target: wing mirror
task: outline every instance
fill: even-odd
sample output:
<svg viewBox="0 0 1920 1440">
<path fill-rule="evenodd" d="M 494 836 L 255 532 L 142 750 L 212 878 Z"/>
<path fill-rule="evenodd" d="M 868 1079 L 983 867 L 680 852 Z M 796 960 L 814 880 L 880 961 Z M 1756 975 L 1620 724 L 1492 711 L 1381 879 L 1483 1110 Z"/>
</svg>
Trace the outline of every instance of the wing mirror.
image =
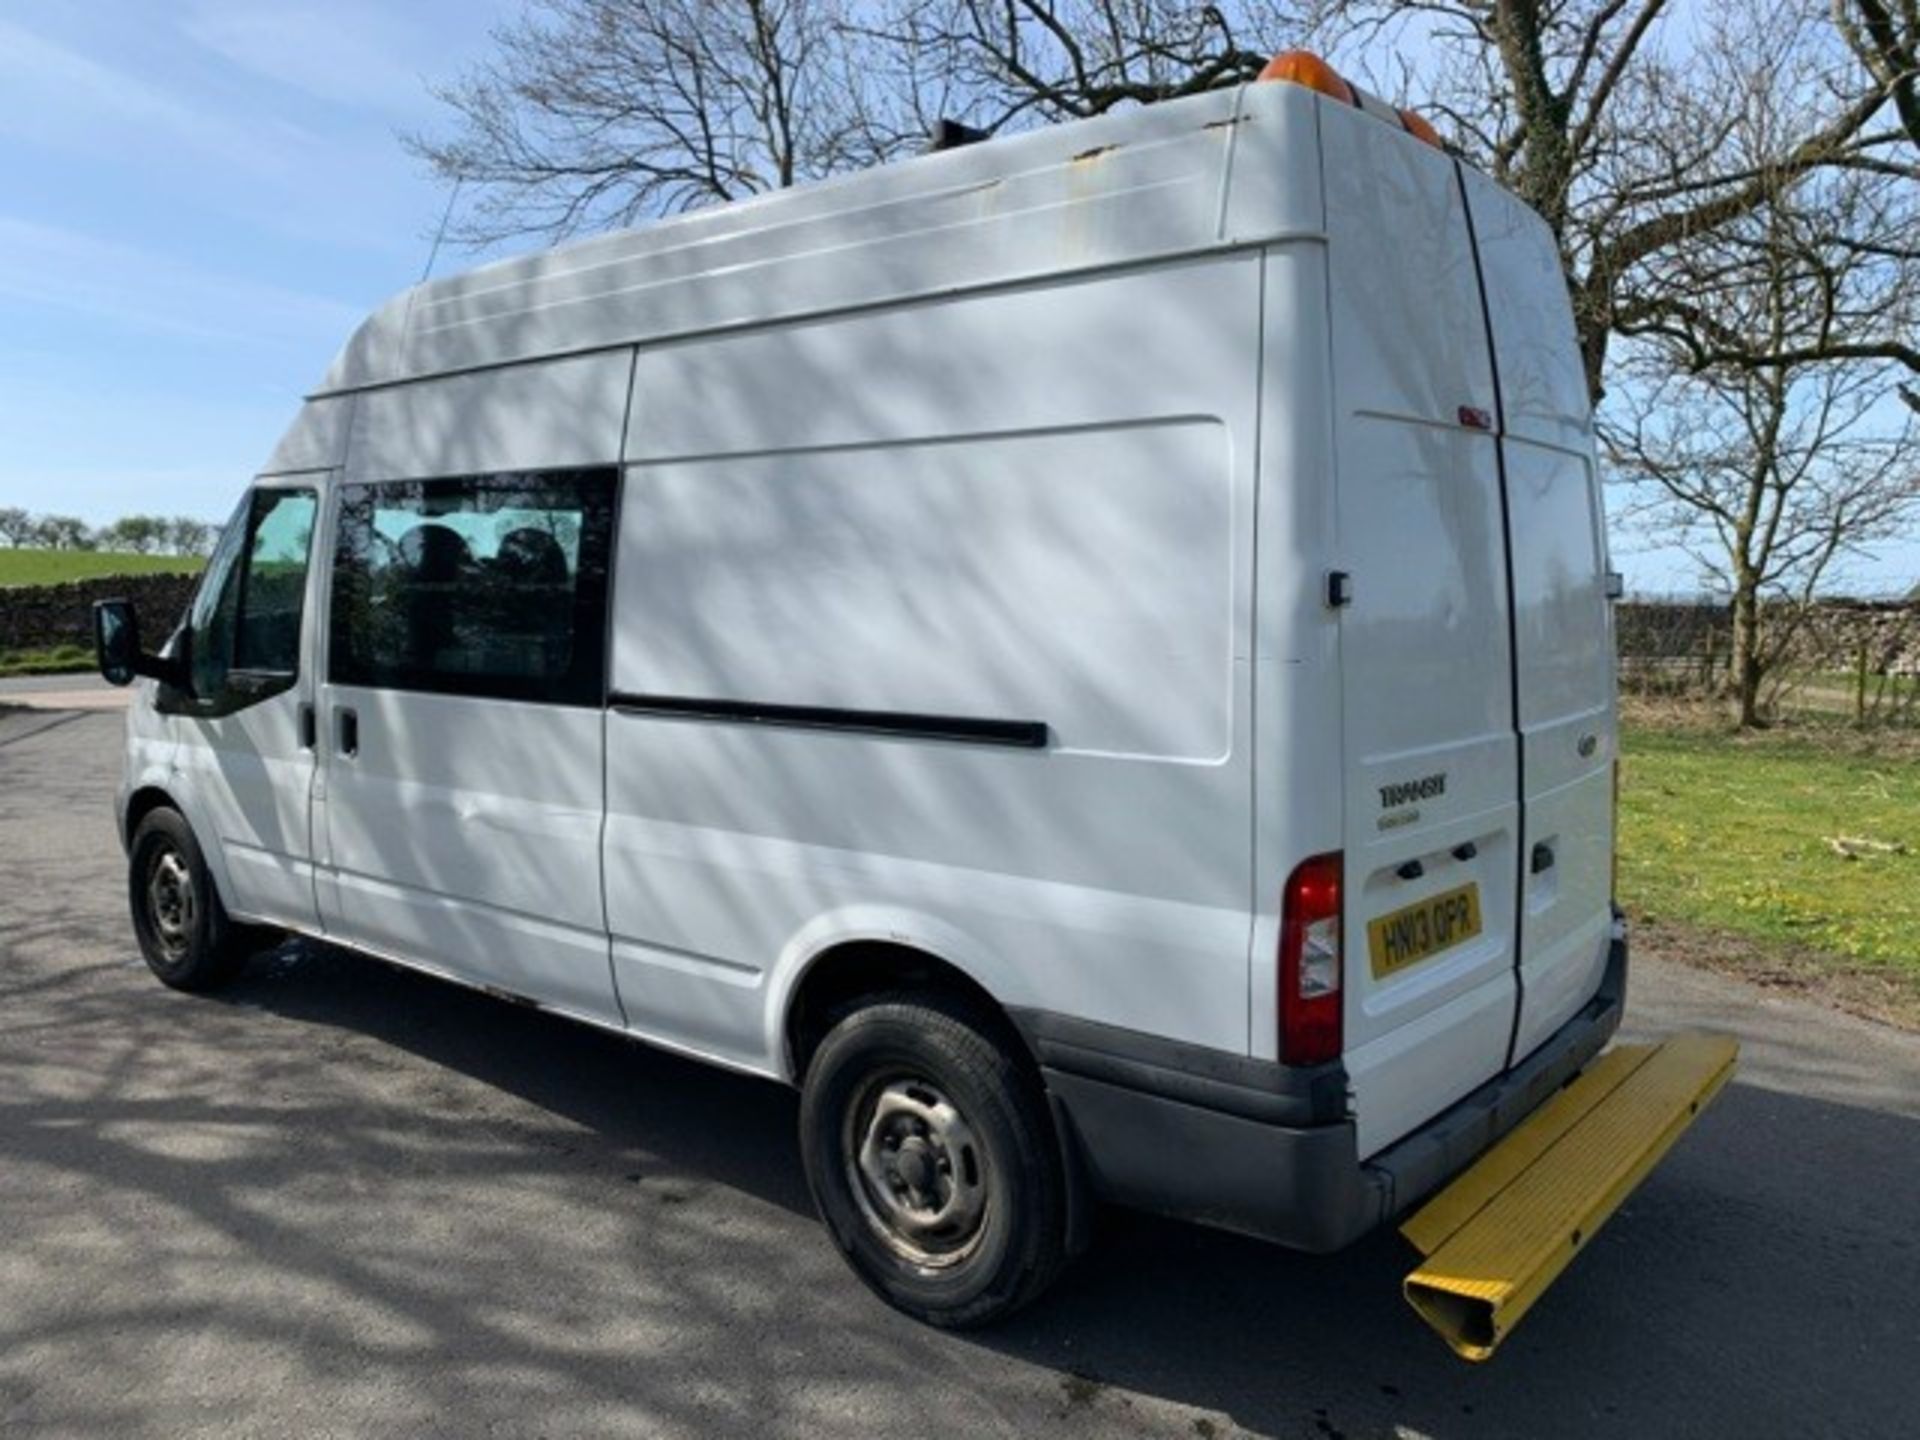
<svg viewBox="0 0 1920 1440">
<path fill-rule="evenodd" d="M 124 598 L 96 601 L 93 607 L 94 637 L 97 663 L 101 674 L 112 685 L 125 686 L 141 675 L 184 690 L 186 682 L 185 666 L 173 658 L 147 654 L 141 650 L 138 616 L 132 603 Z"/>
</svg>

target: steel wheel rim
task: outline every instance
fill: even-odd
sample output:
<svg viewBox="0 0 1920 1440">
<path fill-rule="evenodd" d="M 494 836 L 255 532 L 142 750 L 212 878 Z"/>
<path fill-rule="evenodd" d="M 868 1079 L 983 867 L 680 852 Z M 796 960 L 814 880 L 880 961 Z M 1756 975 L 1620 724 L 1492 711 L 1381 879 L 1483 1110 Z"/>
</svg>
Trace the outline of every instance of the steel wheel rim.
<svg viewBox="0 0 1920 1440">
<path fill-rule="evenodd" d="M 894 1255 L 921 1269 L 946 1269 L 964 1262 L 978 1247 L 985 1232 L 988 1204 L 986 1153 L 971 1125 L 941 1087 L 922 1077 L 892 1073 L 869 1079 L 848 1110 L 842 1148 L 849 1184 L 868 1226 Z"/>
<path fill-rule="evenodd" d="M 179 850 L 167 846 L 158 853 L 149 869 L 146 889 L 147 909 L 150 925 L 163 950 L 173 959 L 185 954 L 190 944 L 197 913 L 197 901 L 191 874 Z"/>
</svg>

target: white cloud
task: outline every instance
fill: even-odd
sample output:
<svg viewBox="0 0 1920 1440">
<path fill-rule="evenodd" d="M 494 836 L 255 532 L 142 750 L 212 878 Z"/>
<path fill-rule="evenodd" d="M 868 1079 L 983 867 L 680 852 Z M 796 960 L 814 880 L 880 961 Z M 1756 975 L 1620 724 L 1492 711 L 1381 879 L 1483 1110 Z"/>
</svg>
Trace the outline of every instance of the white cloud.
<svg viewBox="0 0 1920 1440">
<path fill-rule="evenodd" d="M 189 337 L 255 344 L 289 341 L 321 350 L 344 339 L 363 313 L 359 308 L 331 298 L 243 279 L 132 245 L 25 219 L 0 216 L 0 300 L 59 309 L 125 326 Z"/>
<path fill-rule="evenodd" d="M 197 98 L 173 93 L 133 73 L 75 51 L 0 18 L 0 131 L 52 150 L 124 155 L 162 150 L 257 173 L 278 171 L 286 165 L 289 144 L 311 143 L 311 135 L 278 117 L 238 127 Z"/>
<path fill-rule="evenodd" d="M 188 38 L 227 61 L 254 74 L 338 104 L 399 115 L 417 113 L 429 99 L 416 62 L 434 62 L 430 38 L 404 17 L 405 9 L 379 9 L 338 0 L 328 5 L 235 3 L 224 0 L 202 0 L 191 9 L 181 25 Z"/>
</svg>

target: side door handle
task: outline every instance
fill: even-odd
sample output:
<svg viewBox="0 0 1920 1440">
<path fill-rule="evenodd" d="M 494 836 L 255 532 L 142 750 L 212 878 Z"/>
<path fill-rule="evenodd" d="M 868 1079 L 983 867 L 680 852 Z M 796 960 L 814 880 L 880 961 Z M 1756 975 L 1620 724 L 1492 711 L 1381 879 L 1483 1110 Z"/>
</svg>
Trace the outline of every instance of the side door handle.
<svg viewBox="0 0 1920 1440">
<path fill-rule="evenodd" d="M 300 749 L 312 750 L 316 747 L 317 735 L 317 722 L 315 705 L 310 702 L 301 702 L 297 709 L 298 743 Z"/>
<path fill-rule="evenodd" d="M 357 711 L 348 707 L 336 706 L 334 711 L 335 725 L 335 747 L 338 754 L 349 758 L 357 756 L 359 747 L 358 722 Z"/>
</svg>

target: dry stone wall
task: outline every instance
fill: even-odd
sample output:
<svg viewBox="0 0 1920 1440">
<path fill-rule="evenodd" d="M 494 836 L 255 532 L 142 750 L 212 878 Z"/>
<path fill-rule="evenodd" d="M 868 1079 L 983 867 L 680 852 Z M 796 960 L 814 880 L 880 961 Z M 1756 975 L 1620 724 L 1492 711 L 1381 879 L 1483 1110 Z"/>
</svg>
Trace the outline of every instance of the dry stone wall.
<svg viewBox="0 0 1920 1440">
<path fill-rule="evenodd" d="M 0 588 L 0 651 L 44 649 L 60 645 L 92 645 L 91 605 L 97 599 L 124 598 L 133 601 L 140 615 L 143 641 L 150 647 L 158 645 L 172 629 L 186 607 L 199 577 L 189 574 L 160 574 L 122 577 L 106 577 L 59 584 Z"/>
</svg>

